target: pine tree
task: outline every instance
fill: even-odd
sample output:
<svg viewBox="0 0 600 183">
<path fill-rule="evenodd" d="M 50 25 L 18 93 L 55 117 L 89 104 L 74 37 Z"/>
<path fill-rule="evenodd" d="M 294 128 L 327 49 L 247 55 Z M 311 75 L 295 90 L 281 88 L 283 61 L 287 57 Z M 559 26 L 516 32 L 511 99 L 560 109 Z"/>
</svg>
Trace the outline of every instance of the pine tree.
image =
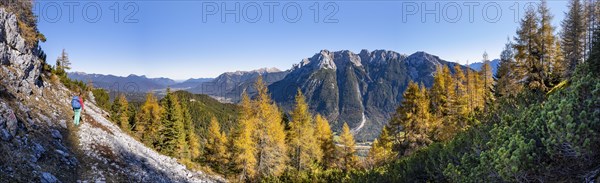
<svg viewBox="0 0 600 183">
<path fill-rule="evenodd" d="M 544 82 L 544 78 L 543 74 L 544 70 L 544 65 L 542 65 L 542 58 L 543 54 L 541 46 L 541 33 L 538 25 L 540 21 L 534 9 L 531 8 L 526 11 L 525 17 L 521 20 L 519 29 L 517 31 L 517 35 L 515 38 L 515 42 L 514 47 L 516 51 L 515 58 L 518 62 L 516 69 L 519 69 L 519 82 L 523 82 L 524 86 L 532 90 L 545 91 L 547 88 Z"/>
<path fill-rule="evenodd" d="M 356 155 L 355 142 L 352 134 L 346 122 L 343 125 L 342 132 L 340 136 L 341 153 L 340 160 L 341 166 L 340 166 L 344 172 L 347 172 L 353 169 L 357 166 L 358 162 L 358 158 Z"/>
<path fill-rule="evenodd" d="M 542 0 L 538 9 L 538 13 L 540 17 L 540 24 L 539 31 L 541 51 L 540 60 L 542 67 L 542 73 L 541 71 L 542 80 L 547 87 L 552 87 L 555 83 L 551 79 L 551 75 L 554 68 L 560 68 L 558 64 L 562 64 L 562 60 L 559 60 L 560 53 L 556 53 L 557 49 L 555 48 L 556 46 L 557 39 L 554 33 L 554 28 L 551 23 L 552 23 L 553 16 L 550 12 L 546 0 Z"/>
<path fill-rule="evenodd" d="M 150 147 L 154 147 L 158 145 L 159 139 L 159 133 L 162 128 L 161 122 L 162 110 L 158 103 L 156 98 L 150 91 L 146 96 L 146 101 L 141 107 L 140 111 L 136 117 L 136 124 L 135 129 L 137 136 L 141 139 L 143 143 Z"/>
<path fill-rule="evenodd" d="M 130 130 L 129 111 L 129 106 L 126 98 L 124 94 L 120 94 L 115 100 L 113 103 L 112 109 L 112 113 L 113 113 L 111 116 L 114 122 L 124 131 L 128 131 Z"/>
<path fill-rule="evenodd" d="M 235 130 L 234 135 L 235 140 L 233 142 L 233 156 L 232 160 L 235 166 L 235 168 L 239 173 L 239 181 L 242 182 L 245 180 L 250 180 L 254 179 L 257 160 L 255 156 L 256 154 L 256 142 L 253 135 L 256 129 L 256 118 L 254 110 L 254 107 L 245 91 L 244 91 L 242 95 L 241 106 L 241 110 L 238 121 L 238 124 Z"/>
<path fill-rule="evenodd" d="M 583 20 L 583 26 L 585 30 L 584 37 L 584 58 L 582 59 L 587 60 L 591 55 L 591 53 L 593 45 L 593 39 L 596 28 L 599 24 L 600 20 L 599 16 L 600 12 L 598 9 L 600 2 L 596 1 L 588 0 L 584 0 L 582 5 L 583 7 L 583 14 L 582 12 Z"/>
<path fill-rule="evenodd" d="M 403 101 L 401 105 L 397 110 L 388 127 L 391 133 L 396 135 L 395 138 L 394 151 L 401 155 L 408 155 L 420 148 L 427 146 L 432 142 L 430 135 L 431 135 L 430 124 L 429 101 L 424 90 L 423 92 L 424 87 L 420 88 L 417 84 L 411 81 L 408 86 L 403 95 Z"/>
<path fill-rule="evenodd" d="M 199 139 L 196 133 L 196 128 L 193 122 L 192 123 L 192 118 L 190 112 L 188 108 L 188 102 L 184 101 L 180 104 L 182 104 L 182 112 L 184 124 L 184 128 L 186 136 L 185 140 L 187 144 L 186 156 L 185 157 L 192 160 L 197 158 L 200 154 L 200 144 Z"/>
<path fill-rule="evenodd" d="M 484 104 L 482 104 L 485 109 L 485 103 L 490 103 L 494 101 L 493 91 L 494 89 L 494 81 L 492 68 L 491 68 L 487 53 L 484 53 L 483 58 L 483 65 L 480 72 L 481 81 L 483 82 L 481 86 L 482 88 L 481 90 Z"/>
<path fill-rule="evenodd" d="M 321 166 L 326 169 L 333 167 L 337 164 L 336 149 L 333 138 L 333 134 L 330 127 L 329 122 L 323 117 L 319 113 L 315 117 L 316 128 L 315 135 L 317 138 L 318 143 L 322 153 Z"/>
<path fill-rule="evenodd" d="M 483 82 L 479 73 L 475 71 L 468 66 L 467 67 L 465 74 L 466 72 L 466 83 L 468 106 L 467 104 L 468 110 L 467 114 L 477 109 L 481 109 L 483 102 L 483 89 L 482 91 Z"/>
<path fill-rule="evenodd" d="M 263 81 L 261 76 L 259 76 L 255 85 L 256 90 L 259 92 L 255 102 L 257 122 L 257 129 L 255 134 L 257 145 L 257 174 L 260 180 L 262 178 L 272 176 L 279 176 L 283 171 L 286 166 L 287 158 L 287 148 L 285 142 L 286 136 L 277 105 L 272 102 L 268 93 L 267 87 Z"/>
<path fill-rule="evenodd" d="M 569 11 L 561 23 L 562 27 L 561 39 L 562 41 L 562 51 L 564 55 L 566 63 L 566 69 L 564 75 L 569 77 L 573 73 L 577 64 L 581 63 L 584 57 L 585 47 L 585 22 L 582 5 L 579 0 L 570 0 L 568 7 L 569 7 Z"/>
<path fill-rule="evenodd" d="M 393 157 L 397 156 L 392 152 L 392 141 L 391 137 L 388 132 L 387 128 L 383 128 L 381 133 L 379 137 L 373 141 L 372 147 L 369 151 L 367 159 L 368 160 L 371 167 L 375 167 L 380 166 L 384 163 L 390 161 Z"/>
<path fill-rule="evenodd" d="M 552 57 L 554 58 L 550 70 L 549 68 L 550 72 L 548 75 L 548 83 L 550 83 L 552 87 L 559 83 L 565 78 L 565 74 L 567 69 L 567 64 L 564 55 L 562 51 L 562 44 L 560 40 L 556 40 Z"/>
<path fill-rule="evenodd" d="M 205 146 L 206 151 L 206 155 L 207 163 L 212 167 L 218 171 L 222 172 L 226 171 L 226 166 L 224 166 L 228 164 L 228 154 L 227 145 L 228 143 L 226 135 L 222 132 L 219 123 L 216 118 L 217 117 L 212 117 L 209 125 L 207 139 L 206 148 Z"/>
<path fill-rule="evenodd" d="M 454 132 L 452 124 L 453 124 L 452 107 L 451 103 L 452 103 L 455 91 L 454 80 L 449 69 L 447 65 L 445 66 L 438 66 L 438 72 L 434 76 L 434 82 L 430 91 L 431 115 L 435 116 L 431 120 L 432 139 L 438 141 L 444 141 L 450 139 L 450 138 Z"/>
<path fill-rule="evenodd" d="M 161 105 L 164 110 L 161 122 L 163 126 L 162 130 L 160 132 L 160 152 L 167 155 L 172 156 L 179 157 L 185 143 L 185 134 L 183 122 L 183 116 L 181 107 L 177 98 L 168 87 L 166 96 L 161 100 Z"/>
<path fill-rule="evenodd" d="M 71 63 L 68 54 L 65 49 L 63 49 L 60 56 L 57 58 L 55 66 L 55 69 L 57 73 L 57 75 L 62 76 L 66 76 L 66 71 L 71 69 Z"/>
<path fill-rule="evenodd" d="M 467 79 L 463 70 L 460 65 L 455 65 L 454 70 L 455 70 L 454 81 L 453 83 L 454 85 L 455 94 L 453 98 L 451 106 L 452 106 L 452 111 L 451 115 L 456 116 L 458 119 L 454 121 L 464 121 L 460 119 L 467 117 L 469 110 L 469 102 L 470 94 L 468 93 L 466 81 Z M 464 124 L 458 124 L 458 123 L 454 125 L 458 127 L 464 126 Z"/>
<path fill-rule="evenodd" d="M 521 87 L 517 82 L 515 78 L 516 74 L 517 74 L 514 69 L 516 65 L 514 58 L 514 52 L 512 42 L 508 40 L 503 51 L 501 52 L 500 59 L 497 72 L 496 71 L 495 77 L 497 81 L 495 87 L 495 96 L 498 97 L 510 96 L 510 95 L 514 96 L 521 91 Z"/>
<path fill-rule="evenodd" d="M 319 162 L 322 155 L 321 149 L 318 148 L 317 141 L 314 131 L 315 126 L 308 110 L 308 105 L 305 100 L 305 98 L 300 90 L 298 89 L 295 99 L 296 103 L 292 113 L 292 120 L 289 124 L 290 128 L 288 132 L 288 142 L 290 154 L 290 166 L 298 171 L 301 171 L 314 169 L 313 165 L 317 162 Z"/>
<path fill-rule="evenodd" d="M 444 74 L 450 74 L 445 71 L 444 67 L 440 65 L 441 66 L 437 66 L 436 72 L 434 76 L 434 80 L 433 84 L 431 88 L 431 110 L 438 116 L 443 116 L 447 114 L 447 110 L 448 96 L 446 95 L 448 86 L 447 86 L 449 81 L 445 81 L 448 77 Z"/>
<path fill-rule="evenodd" d="M 597 77 L 600 76 L 600 30 L 599 32 L 600 28 L 599 26 L 595 32 L 594 37 L 592 44 L 594 44 L 590 53 L 590 56 L 587 61 L 587 65 L 589 70 L 593 75 Z"/>
</svg>

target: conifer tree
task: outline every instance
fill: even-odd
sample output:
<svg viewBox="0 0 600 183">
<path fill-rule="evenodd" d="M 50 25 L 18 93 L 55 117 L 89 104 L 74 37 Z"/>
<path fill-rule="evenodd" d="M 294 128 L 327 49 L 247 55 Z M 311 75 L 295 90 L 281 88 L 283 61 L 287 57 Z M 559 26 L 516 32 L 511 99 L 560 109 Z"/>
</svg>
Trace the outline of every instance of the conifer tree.
<svg viewBox="0 0 600 183">
<path fill-rule="evenodd" d="M 483 65 L 480 72 L 481 79 L 479 79 L 483 82 L 480 87 L 483 89 L 479 90 L 482 92 L 481 95 L 483 99 L 483 103 L 481 104 L 484 108 L 485 103 L 490 103 L 494 101 L 493 93 L 494 87 L 494 81 L 492 68 L 491 68 L 487 53 L 484 53 L 483 58 Z"/>
<path fill-rule="evenodd" d="M 172 156 L 179 157 L 185 143 L 185 134 L 183 122 L 183 116 L 181 107 L 177 98 L 168 87 L 166 96 L 161 100 L 161 105 L 163 110 L 164 110 L 161 122 L 163 126 L 162 130 L 160 132 L 160 152 L 167 155 Z"/>
<path fill-rule="evenodd" d="M 68 54 L 65 49 L 63 49 L 60 56 L 57 58 L 55 66 L 55 69 L 57 73 L 57 75 L 62 76 L 66 76 L 66 71 L 71 69 L 71 63 Z"/>
<path fill-rule="evenodd" d="M 200 154 L 200 144 L 199 139 L 196 133 L 196 129 L 194 123 L 192 122 L 192 118 L 190 112 L 188 108 L 188 102 L 186 101 L 182 101 L 182 113 L 184 124 L 184 128 L 186 136 L 185 143 L 186 141 L 187 150 L 185 158 L 192 159 L 192 160 L 197 158 Z"/>
<path fill-rule="evenodd" d="M 420 148 L 429 145 L 432 141 L 430 137 L 431 134 L 430 125 L 429 101 L 426 95 L 426 92 L 421 89 L 417 84 L 411 81 L 403 95 L 404 100 L 401 105 L 397 110 L 396 113 L 390 122 L 389 127 L 391 133 L 396 134 L 394 147 L 394 151 L 401 155 L 408 155 Z"/>
<path fill-rule="evenodd" d="M 357 166 L 358 162 L 358 158 L 356 155 L 355 143 L 354 138 L 346 122 L 343 125 L 342 132 L 340 136 L 341 152 L 340 161 L 342 170 L 346 172 L 347 172 L 353 169 Z"/>
<path fill-rule="evenodd" d="M 593 73 L 593 75 L 597 77 L 600 76 L 600 30 L 600 26 L 595 32 L 593 42 L 592 41 L 593 46 L 591 51 L 590 56 L 587 61 L 588 62 L 587 64 L 589 71 Z"/>
<path fill-rule="evenodd" d="M 159 141 L 159 133 L 162 128 L 161 122 L 162 110 L 158 103 L 156 97 L 150 92 L 146 95 L 146 99 L 139 112 L 136 117 L 136 123 L 135 130 L 137 135 L 145 145 L 152 147 L 155 147 Z"/>
<path fill-rule="evenodd" d="M 442 116 L 446 114 L 447 114 L 447 110 L 448 96 L 446 95 L 448 86 L 447 87 L 448 81 L 445 80 L 448 78 L 445 74 L 450 74 L 445 72 L 443 68 L 443 66 L 437 66 L 436 72 L 434 76 L 434 80 L 433 84 L 431 88 L 431 110 L 438 116 Z"/>
<path fill-rule="evenodd" d="M 460 65 L 455 65 L 454 69 L 455 71 L 454 80 L 454 84 L 455 94 L 453 98 L 451 106 L 452 106 L 452 115 L 456 116 L 458 118 L 463 118 L 467 116 L 469 112 L 469 95 L 466 86 L 466 79 L 464 71 L 461 67 Z M 462 126 L 464 125 L 456 124 L 456 126 Z M 464 121 L 459 119 L 458 119 L 455 121 Z"/>
<path fill-rule="evenodd" d="M 600 11 L 597 10 L 600 3 L 596 1 L 588 0 L 583 0 L 582 8 L 583 10 L 582 17 L 583 15 L 583 26 L 585 30 L 584 37 L 584 60 L 586 60 L 590 57 L 592 48 L 593 46 L 593 39 L 596 28 L 599 25 L 600 19 L 599 17 Z"/>
<path fill-rule="evenodd" d="M 336 149 L 333 138 L 333 134 L 330 127 L 329 122 L 323 117 L 319 113 L 315 117 L 316 128 L 315 135 L 317 138 L 318 143 L 322 153 L 321 166 L 327 169 L 333 167 L 337 164 Z"/>
<path fill-rule="evenodd" d="M 290 152 L 290 166 L 298 171 L 310 170 L 315 163 L 320 161 L 321 156 L 321 150 L 318 146 L 316 137 L 314 132 L 315 126 L 308 110 L 308 106 L 302 93 L 299 88 L 295 100 L 296 103 L 292 113 L 292 120 L 289 124 L 290 128 L 288 132 L 288 148 Z"/>
<path fill-rule="evenodd" d="M 259 92 L 255 102 L 257 122 L 257 129 L 255 134 L 257 145 L 257 174 L 260 179 L 271 176 L 279 176 L 283 171 L 286 166 L 287 158 L 287 148 L 285 142 L 286 136 L 277 105 L 273 103 L 269 96 L 267 87 L 263 81 L 261 76 L 259 76 L 255 85 L 256 90 Z"/>
<path fill-rule="evenodd" d="M 392 140 L 386 128 L 383 128 L 381 133 L 379 137 L 373 141 L 372 147 L 369 151 L 368 156 L 367 158 L 371 166 L 374 167 L 380 166 L 384 163 L 391 160 L 392 158 L 396 156 L 392 151 Z"/>
<path fill-rule="evenodd" d="M 520 92 L 521 88 L 519 84 L 517 84 L 515 77 L 517 74 L 515 71 L 516 64 L 514 58 L 514 52 L 512 42 L 508 40 L 500 56 L 500 60 L 497 71 L 495 75 L 497 82 L 495 86 L 495 97 L 501 97 L 513 95 L 513 96 Z"/>
<path fill-rule="evenodd" d="M 228 163 L 228 155 L 227 144 L 228 144 L 226 135 L 222 133 L 219 123 L 216 118 L 217 117 L 212 117 L 209 125 L 207 138 L 206 149 L 206 155 L 207 163 L 212 167 L 220 172 L 224 172 Z"/>
<path fill-rule="evenodd" d="M 233 142 L 233 156 L 232 160 L 234 164 L 234 168 L 239 172 L 239 181 L 241 182 L 245 180 L 250 180 L 254 179 L 257 160 L 255 154 L 256 156 L 256 142 L 254 138 L 256 127 L 256 119 L 254 107 L 245 91 L 244 91 L 242 95 L 241 106 L 241 111 L 239 117 L 238 124 L 235 130 L 234 135 L 235 140 Z"/>
<path fill-rule="evenodd" d="M 585 47 L 585 32 L 586 34 L 585 22 L 582 4 L 581 4 L 580 0 L 570 0 L 568 5 L 569 9 L 568 13 L 566 13 L 565 19 L 561 22 L 562 28 L 561 38 L 562 44 L 561 44 L 566 64 L 565 65 L 566 67 L 564 75 L 569 77 L 573 73 L 577 64 L 581 63 L 584 57 Z"/>
<path fill-rule="evenodd" d="M 523 82 L 524 86 L 532 90 L 545 91 L 547 88 L 544 82 L 544 78 L 543 74 L 544 70 L 544 66 L 541 61 L 543 55 L 541 45 L 541 36 L 539 25 L 538 27 L 540 21 L 534 9 L 530 8 L 526 11 L 525 17 L 521 20 L 519 29 L 517 31 L 517 35 L 515 38 L 515 42 L 514 46 L 516 51 L 515 58 L 517 62 L 517 67 L 515 68 L 521 70 L 518 72 L 520 75 L 517 81 Z"/>
<path fill-rule="evenodd" d="M 554 17 L 550 12 L 550 8 L 548 8 L 548 4 L 546 0 L 542 0 L 538 8 L 538 13 L 540 17 L 540 28 L 539 32 L 540 40 L 540 60 L 542 67 L 541 75 L 543 83 L 548 87 L 552 87 L 556 84 L 561 80 L 563 64 L 563 55 L 560 50 L 560 43 L 557 39 L 554 33 L 554 26 L 552 26 L 552 20 Z"/>
<path fill-rule="evenodd" d="M 430 89 L 431 115 L 435 116 L 431 120 L 432 139 L 437 141 L 441 141 L 448 140 L 451 136 L 453 129 L 453 118 L 451 110 L 451 103 L 453 99 L 455 91 L 455 87 L 454 80 L 450 71 L 447 65 L 445 66 L 438 66 L 439 71 L 434 75 L 434 82 L 432 88 Z"/>
<path fill-rule="evenodd" d="M 128 131 L 130 130 L 129 111 L 129 106 L 126 98 L 124 94 L 120 94 L 114 101 L 113 103 L 112 110 L 113 114 L 111 116 L 114 122 L 124 131 Z"/>
</svg>

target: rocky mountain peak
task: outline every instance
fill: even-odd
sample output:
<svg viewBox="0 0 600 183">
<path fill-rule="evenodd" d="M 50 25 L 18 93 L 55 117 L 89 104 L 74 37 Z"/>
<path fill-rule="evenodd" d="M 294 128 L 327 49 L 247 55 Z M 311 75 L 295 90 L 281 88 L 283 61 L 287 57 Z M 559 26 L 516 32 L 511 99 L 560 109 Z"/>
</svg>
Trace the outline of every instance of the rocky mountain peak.
<svg viewBox="0 0 600 183">
<path fill-rule="evenodd" d="M 382 63 L 388 60 L 401 60 L 403 59 L 407 56 L 393 51 L 387 50 L 375 50 L 371 52 L 365 49 L 363 49 L 360 54 L 359 54 L 363 62 L 368 63 Z"/>
<path fill-rule="evenodd" d="M 432 55 L 428 53 L 421 51 L 417 51 L 419 52 L 416 52 L 407 57 L 406 59 L 409 64 L 417 65 L 421 65 L 425 62 L 434 63 L 432 64 L 437 65 L 442 64 L 438 61 L 442 61 L 438 56 Z"/>
</svg>

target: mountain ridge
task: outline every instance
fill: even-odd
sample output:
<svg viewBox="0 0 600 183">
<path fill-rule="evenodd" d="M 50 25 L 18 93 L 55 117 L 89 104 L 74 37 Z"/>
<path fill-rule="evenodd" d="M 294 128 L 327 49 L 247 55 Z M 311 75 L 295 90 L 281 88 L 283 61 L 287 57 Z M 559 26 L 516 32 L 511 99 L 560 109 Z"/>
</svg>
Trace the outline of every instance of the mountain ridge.
<svg viewBox="0 0 600 183">
<path fill-rule="evenodd" d="M 408 55 L 388 50 L 376 50 L 372 51 L 364 50 L 357 54 L 347 50 L 335 51 L 322 50 L 311 57 L 305 58 L 293 66 L 289 73 L 281 80 L 269 85 L 269 90 L 273 99 L 287 111 L 291 110 L 296 90 L 300 89 L 305 95 L 311 111 L 324 115 L 330 122 L 333 129 L 338 132 L 344 122 L 348 123 L 355 133 L 357 140 L 371 140 L 376 137 L 381 129 L 388 121 L 402 100 L 402 94 L 409 81 L 422 83 L 429 88 L 433 82 L 433 76 L 438 65 L 449 65 L 453 73 L 453 67 L 460 64 L 444 60 L 434 55 L 421 51 Z"/>
</svg>

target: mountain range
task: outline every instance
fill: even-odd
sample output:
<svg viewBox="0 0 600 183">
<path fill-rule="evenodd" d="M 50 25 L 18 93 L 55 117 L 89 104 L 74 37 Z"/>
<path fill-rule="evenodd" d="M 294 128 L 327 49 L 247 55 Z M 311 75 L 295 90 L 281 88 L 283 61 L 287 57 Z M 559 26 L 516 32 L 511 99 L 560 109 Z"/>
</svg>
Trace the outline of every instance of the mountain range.
<svg viewBox="0 0 600 183">
<path fill-rule="evenodd" d="M 148 78 L 144 76 L 131 75 L 126 77 L 107 75 L 78 73 L 69 73 L 70 78 L 83 81 L 90 80 L 98 87 L 109 89 L 113 89 L 118 86 L 121 91 L 131 91 L 133 85 L 135 91 L 145 92 L 164 89 L 168 87 L 184 90 L 197 94 L 206 94 L 222 102 L 229 103 L 238 103 L 241 95 L 245 90 L 251 97 L 255 92 L 253 85 L 258 76 L 262 76 L 268 87 L 274 101 L 278 103 L 285 111 L 291 110 L 296 92 L 299 88 L 305 95 L 311 111 L 325 116 L 335 131 L 339 131 L 344 122 L 348 123 L 358 140 L 370 140 L 376 137 L 382 128 L 388 121 L 402 100 L 402 95 L 410 80 L 421 83 L 428 87 L 432 85 L 434 74 L 438 65 L 446 65 L 453 68 L 457 63 L 447 61 L 426 52 L 418 52 L 408 55 L 386 50 L 376 50 L 372 51 L 364 50 L 357 54 L 347 50 L 331 52 L 325 49 L 320 52 L 293 65 L 291 69 L 283 71 L 275 68 L 265 68 L 249 71 L 226 72 L 213 79 L 208 78 L 190 79 L 179 83 L 169 78 Z M 481 69 L 482 63 L 473 63 L 469 65 L 473 70 Z M 499 59 L 490 62 L 494 73 L 497 68 Z"/>
<path fill-rule="evenodd" d="M 82 72 L 69 72 L 68 76 L 70 79 L 82 81 L 87 83 L 90 82 L 96 87 L 102 88 L 111 91 L 121 91 L 139 93 L 143 93 L 154 90 L 164 89 L 168 87 L 174 88 L 183 89 L 194 87 L 198 85 L 203 82 L 210 81 L 213 79 L 211 78 L 193 78 L 180 82 L 175 81 L 175 80 L 163 77 L 155 78 L 149 78 L 144 75 L 139 76 L 132 74 L 125 77 L 121 76 L 97 74 L 90 74 Z"/>
<path fill-rule="evenodd" d="M 311 110 L 326 117 L 335 131 L 339 131 L 345 121 L 349 125 L 358 140 L 369 140 L 374 139 L 393 114 L 402 100 L 402 95 L 410 80 L 422 83 L 428 88 L 433 84 L 433 76 L 438 65 L 447 65 L 451 68 L 458 64 L 443 60 L 436 56 L 423 52 L 417 52 L 410 55 L 406 55 L 391 51 L 383 50 L 376 50 L 371 52 L 364 50 L 357 54 L 347 50 L 334 52 L 323 50 L 310 58 L 306 58 L 292 68 L 290 73 L 283 79 L 268 86 L 274 100 L 286 110 L 290 110 L 293 105 L 293 99 L 298 88 L 304 93 Z"/>
</svg>

